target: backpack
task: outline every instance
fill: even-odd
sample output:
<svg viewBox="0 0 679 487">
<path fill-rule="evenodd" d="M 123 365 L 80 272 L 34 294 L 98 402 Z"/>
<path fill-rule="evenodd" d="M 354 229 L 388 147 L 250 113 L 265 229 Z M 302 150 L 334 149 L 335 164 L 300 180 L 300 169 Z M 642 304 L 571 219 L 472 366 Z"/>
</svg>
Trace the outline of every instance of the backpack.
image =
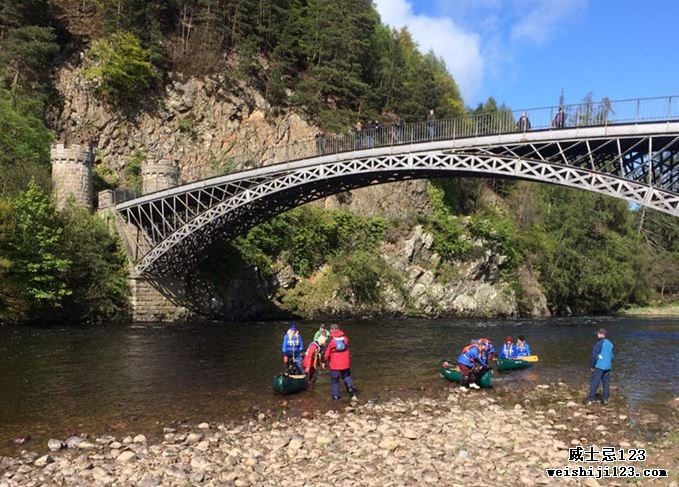
<svg viewBox="0 0 679 487">
<path fill-rule="evenodd" d="M 347 345 L 344 339 L 344 337 L 335 337 L 334 340 L 337 352 L 342 352 L 347 350 Z"/>
</svg>

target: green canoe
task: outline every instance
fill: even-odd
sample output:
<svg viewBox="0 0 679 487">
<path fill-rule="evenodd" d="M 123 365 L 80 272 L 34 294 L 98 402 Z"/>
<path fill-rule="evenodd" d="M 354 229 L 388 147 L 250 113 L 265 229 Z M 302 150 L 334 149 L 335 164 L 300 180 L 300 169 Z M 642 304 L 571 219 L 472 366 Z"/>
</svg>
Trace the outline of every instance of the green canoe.
<svg viewBox="0 0 679 487">
<path fill-rule="evenodd" d="M 308 383 L 308 379 L 306 375 L 293 375 L 286 373 L 282 373 L 273 378 L 273 389 L 280 394 L 285 395 L 293 394 L 307 389 Z"/>
<path fill-rule="evenodd" d="M 505 371 L 522 369 L 530 367 L 536 362 L 537 356 L 531 356 L 536 358 L 533 360 L 527 360 L 517 359 L 503 358 L 499 357 L 497 358 L 496 367 L 498 371 Z"/>
<path fill-rule="evenodd" d="M 446 368 L 442 367 L 438 370 L 441 377 L 454 382 L 460 382 L 463 376 L 458 367 L 456 366 L 450 366 Z M 492 370 L 488 369 L 484 374 L 477 382 L 480 387 L 487 388 L 491 386 Z"/>
</svg>

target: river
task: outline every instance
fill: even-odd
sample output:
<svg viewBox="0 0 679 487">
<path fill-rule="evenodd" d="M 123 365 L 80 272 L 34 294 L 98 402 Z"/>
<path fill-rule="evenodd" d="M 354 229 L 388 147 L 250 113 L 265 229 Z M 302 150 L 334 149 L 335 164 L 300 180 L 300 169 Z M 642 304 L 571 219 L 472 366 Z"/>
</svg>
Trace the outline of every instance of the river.
<svg viewBox="0 0 679 487">
<path fill-rule="evenodd" d="M 278 350 L 288 323 L 265 322 L 160 325 L 113 325 L 94 327 L 0 327 L 0 451 L 10 453 L 22 448 L 42 448 L 49 437 L 63 438 L 71 433 L 106 433 L 157 432 L 172 421 L 217 421 L 238 418 L 260 410 L 282 408 L 290 415 L 334 406 L 330 399 L 327 372 L 321 375 L 316 391 L 282 398 L 272 391 L 271 379 L 283 366 Z M 582 386 L 584 396 L 589 375 L 588 360 L 598 327 L 605 326 L 615 346 L 613 401 L 626 401 L 633 416 L 648 411 L 662 417 L 671 399 L 679 395 L 679 319 L 623 318 L 566 318 L 537 321 L 487 320 L 381 320 L 341 323 L 351 341 L 352 371 L 362 401 L 386 399 L 394 395 L 411 396 L 451 386 L 436 375 L 439 358 L 454 358 L 468 339 L 484 335 L 500 344 L 506 335 L 524 334 L 541 361 L 532 369 L 494 375 L 494 386 L 511 390 L 559 380 Z M 302 322 L 299 326 L 306 344 L 317 328 L 318 323 Z M 31 435 L 30 445 L 14 446 L 13 438 Z M 347 405 L 346 395 L 340 404 Z"/>
</svg>

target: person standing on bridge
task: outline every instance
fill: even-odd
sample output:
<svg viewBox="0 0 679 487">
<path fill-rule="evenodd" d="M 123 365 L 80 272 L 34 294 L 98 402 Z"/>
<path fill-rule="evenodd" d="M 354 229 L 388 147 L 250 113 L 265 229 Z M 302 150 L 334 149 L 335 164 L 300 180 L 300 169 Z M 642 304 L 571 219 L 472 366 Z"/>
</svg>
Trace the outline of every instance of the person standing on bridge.
<svg viewBox="0 0 679 487">
<path fill-rule="evenodd" d="M 331 338 L 326 348 L 325 355 L 325 359 L 328 364 L 330 371 L 332 400 L 340 400 L 340 392 L 339 381 L 341 377 L 349 394 L 351 394 L 351 401 L 357 400 L 356 391 L 353 384 L 350 368 L 350 361 L 349 340 L 337 324 L 331 324 Z"/>
<path fill-rule="evenodd" d="M 558 111 L 554 118 L 552 122 L 552 127 L 555 128 L 563 128 L 565 124 L 565 114 L 563 110 L 563 107 L 559 107 Z"/>
<path fill-rule="evenodd" d="M 526 112 L 524 111 L 518 121 L 516 125 L 517 129 L 522 132 L 525 132 L 531 129 L 531 124 Z"/>
<path fill-rule="evenodd" d="M 354 127 L 355 145 L 355 149 L 359 149 L 362 147 L 363 141 L 362 143 L 363 135 L 363 125 L 360 119 L 358 119 Z"/>
<path fill-rule="evenodd" d="M 325 153 L 325 134 L 323 131 L 319 131 L 315 133 L 316 149 L 317 155 L 324 155 Z"/>
<path fill-rule="evenodd" d="M 299 374 L 304 374 L 302 363 L 303 342 L 295 322 L 292 322 L 289 328 L 283 338 L 282 347 L 283 359 L 284 363 L 288 365 L 288 368 Z"/>
<path fill-rule="evenodd" d="M 436 118 L 435 112 L 433 108 L 429 110 L 429 113 L 427 117 L 427 124 L 428 140 L 432 142 L 435 136 Z"/>
<path fill-rule="evenodd" d="M 393 142 L 397 144 L 401 143 L 404 139 L 403 134 L 404 136 L 404 123 L 401 117 L 397 115 L 396 119 L 393 123 L 394 133 L 394 138 Z"/>
<path fill-rule="evenodd" d="M 591 404 L 595 399 L 596 393 L 600 383 L 602 384 L 602 404 L 607 406 L 609 399 L 609 385 L 610 375 L 614 353 L 614 345 L 606 338 L 608 330 L 601 328 L 596 333 L 598 340 L 593 348 L 590 360 L 591 379 L 589 396 L 585 399 L 585 404 Z"/>
</svg>

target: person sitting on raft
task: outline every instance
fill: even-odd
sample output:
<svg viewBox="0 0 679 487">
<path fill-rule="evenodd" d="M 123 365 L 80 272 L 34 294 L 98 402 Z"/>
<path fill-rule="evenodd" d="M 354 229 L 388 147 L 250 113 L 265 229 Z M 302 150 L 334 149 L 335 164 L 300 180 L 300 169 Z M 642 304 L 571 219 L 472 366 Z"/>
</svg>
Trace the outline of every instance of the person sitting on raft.
<svg viewBox="0 0 679 487">
<path fill-rule="evenodd" d="M 289 370 L 294 373 L 303 374 L 304 372 L 302 364 L 303 341 L 296 326 L 296 322 L 292 322 L 289 328 L 283 338 L 282 347 L 283 359 L 284 363 L 288 365 Z"/>
<path fill-rule="evenodd" d="M 525 340 L 525 338 L 522 334 L 517 337 L 516 351 L 514 357 L 514 358 L 518 358 L 532 355 L 531 349 L 529 345 Z"/>
<path fill-rule="evenodd" d="M 316 340 L 312 341 L 307 349 L 303 362 L 304 371 L 308 376 L 308 388 L 313 390 L 317 378 L 316 373 L 319 363 L 324 369 L 325 365 L 321 358 L 323 347 L 326 343 L 326 338 L 323 336 L 319 336 Z"/>
<path fill-rule="evenodd" d="M 479 343 L 485 344 L 486 348 L 484 352 L 484 359 L 486 363 L 487 363 L 489 367 L 492 365 L 492 361 L 496 355 L 496 351 L 493 345 L 491 340 L 487 338 L 479 338 Z"/>
<path fill-rule="evenodd" d="M 476 381 L 488 366 L 484 358 L 484 354 L 486 347 L 484 343 L 481 343 L 477 340 L 473 340 L 470 344 L 464 347 L 458 358 L 458 366 L 463 376 L 461 383 L 463 388 L 466 386 L 476 389 L 480 388 Z"/>
<path fill-rule="evenodd" d="M 499 353 L 500 358 L 506 359 L 510 359 L 514 357 L 516 353 L 516 348 L 513 342 L 513 338 L 510 336 L 505 337 L 505 342 Z"/>
</svg>

